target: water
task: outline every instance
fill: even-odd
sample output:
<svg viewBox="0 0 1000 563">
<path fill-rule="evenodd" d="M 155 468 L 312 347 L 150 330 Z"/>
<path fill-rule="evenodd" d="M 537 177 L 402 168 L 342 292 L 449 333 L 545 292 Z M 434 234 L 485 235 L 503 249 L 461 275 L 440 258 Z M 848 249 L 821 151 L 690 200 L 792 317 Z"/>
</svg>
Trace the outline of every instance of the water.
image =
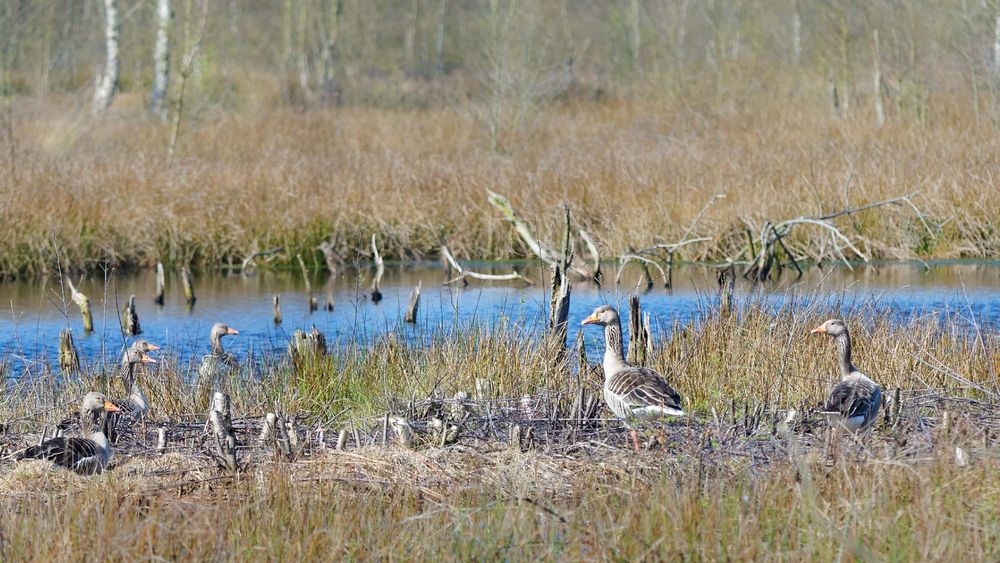
<svg viewBox="0 0 1000 563">
<path fill-rule="evenodd" d="M 503 321 L 528 336 L 541 334 L 546 316 L 546 271 L 532 265 L 468 264 L 472 270 L 504 274 L 515 268 L 535 280 L 536 284 L 471 282 L 467 287 L 445 286 L 446 272 L 438 263 L 388 265 L 381 285 L 382 301 L 374 303 L 369 290 L 372 269 L 347 270 L 336 277 L 312 279 L 321 310 L 309 314 L 302 276 L 289 273 L 262 272 L 251 276 L 208 274 L 195 277 L 196 305 L 190 309 L 185 305 L 178 278 L 168 275 L 166 302 L 162 307 L 152 303 L 155 284 L 153 273 L 116 277 L 106 282 L 101 274 L 81 281 L 80 290 L 92 299 L 95 333 L 84 336 L 78 309 L 72 303 L 65 310 L 59 281 L 52 279 L 0 284 L 0 354 L 16 374 L 56 360 L 59 330 L 71 326 L 82 359 L 86 364 L 118 357 L 123 344 L 118 321 L 130 295 L 135 294 L 144 338 L 160 345 L 182 365 L 193 365 L 209 350 L 208 331 L 215 322 L 224 322 L 239 330 L 241 335 L 225 339 L 226 348 L 241 357 L 284 351 L 292 331 L 317 326 L 331 343 L 366 345 L 392 331 L 399 338 L 412 341 Z M 921 264 L 899 263 L 851 269 L 811 270 L 799 281 L 788 276 L 775 286 L 747 297 L 746 288 L 738 289 L 738 301 L 755 300 L 777 309 L 785 305 L 804 306 L 818 298 L 830 309 L 857 307 L 867 314 L 886 312 L 903 323 L 914 316 L 941 312 L 960 323 L 975 321 L 985 327 L 1000 327 L 1000 261 L 936 263 L 927 272 Z M 715 269 L 694 265 L 676 269 L 672 294 L 658 286 L 642 296 L 643 309 L 651 314 L 654 333 L 662 333 L 676 322 L 691 323 L 717 306 Z M 570 315 L 571 333 L 595 307 L 606 302 L 627 310 L 627 296 L 640 280 L 637 267 L 624 271 L 620 286 L 613 285 L 614 268 L 608 267 L 606 288 L 580 282 L 573 286 Z M 401 321 L 412 289 L 420 282 L 423 286 L 417 325 L 407 325 Z M 280 294 L 284 322 L 278 327 L 272 321 L 272 295 Z M 336 300 L 332 313 L 322 309 L 328 292 Z M 601 334 L 594 329 L 586 336 L 596 341 Z M 587 346 L 592 354 L 598 354 L 601 346 Z"/>
</svg>

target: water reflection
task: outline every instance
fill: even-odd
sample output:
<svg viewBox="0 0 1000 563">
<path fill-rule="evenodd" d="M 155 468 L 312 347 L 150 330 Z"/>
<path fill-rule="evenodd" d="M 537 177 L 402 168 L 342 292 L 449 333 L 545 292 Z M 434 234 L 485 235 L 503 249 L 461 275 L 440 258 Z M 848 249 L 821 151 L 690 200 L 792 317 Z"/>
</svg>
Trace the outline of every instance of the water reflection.
<svg viewBox="0 0 1000 563">
<path fill-rule="evenodd" d="M 57 279 L 0 284 L 0 352 L 17 374 L 27 366 L 56 360 L 59 331 L 68 325 L 73 330 L 82 361 L 86 364 L 118 356 L 123 342 L 118 321 L 130 295 L 135 293 L 144 337 L 169 349 L 184 366 L 197 362 L 209 349 L 208 333 L 212 324 L 223 321 L 241 332 L 228 340 L 227 347 L 239 356 L 283 351 L 293 330 L 318 327 L 332 344 L 358 343 L 364 346 L 391 331 L 410 341 L 481 325 L 488 327 L 502 319 L 528 335 L 542 333 L 548 300 L 545 294 L 547 271 L 534 265 L 469 263 L 470 268 L 489 273 L 509 273 L 513 267 L 537 282 L 533 285 L 475 282 L 466 287 L 442 285 L 450 276 L 438 263 L 388 264 L 381 284 L 382 300 L 374 304 L 370 296 L 371 269 L 348 269 L 337 276 L 311 279 L 321 309 L 310 314 L 303 279 L 294 273 L 262 271 L 252 276 L 205 274 L 195 276 L 196 305 L 189 309 L 181 292 L 179 276 L 168 273 L 166 304 L 154 305 L 155 273 L 111 277 L 91 276 L 78 285 L 92 300 L 95 333 L 83 336 L 78 309 L 71 303 L 64 307 L 64 292 Z M 798 281 L 788 276 L 776 285 L 752 296 L 776 308 L 789 304 L 789 296 L 796 295 L 795 307 L 805 305 L 804 295 L 820 295 L 828 308 L 863 306 L 866 313 L 884 311 L 903 321 L 915 315 L 942 313 L 993 327 L 1000 321 L 1000 262 L 934 263 L 928 272 L 922 264 L 898 263 L 870 267 L 813 269 Z M 718 306 L 716 270 L 696 265 L 676 269 L 671 294 L 660 283 L 643 297 L 643 308 L 651 314 L 654 332 L 668 331 L 675 322 L 690 323 Z M 628 293 L 644 283 L 637 267 L 622 274 L 621 285 L 600 289 L 584 282 L 574 285 L 569 319 L 574 326 L 602 302 L 627 306 Z M 401 323 L 412 288 L 422 282 L 423 287 L 417 325 Z M 272 322 L 272 295 L 281 294 L 283 322 L 279 327 Z M 737 286 L 738 301 L 747 301 L 746 286 Z M 332 313 L 323 309 L 328 295 L 335 301 Z M 587 344 L 593 355 L 601 348 Z M 594 344 L 600 335 L 588 333 Z M 616 279 L 613 270 L 604 279 Z"/>
</svg>

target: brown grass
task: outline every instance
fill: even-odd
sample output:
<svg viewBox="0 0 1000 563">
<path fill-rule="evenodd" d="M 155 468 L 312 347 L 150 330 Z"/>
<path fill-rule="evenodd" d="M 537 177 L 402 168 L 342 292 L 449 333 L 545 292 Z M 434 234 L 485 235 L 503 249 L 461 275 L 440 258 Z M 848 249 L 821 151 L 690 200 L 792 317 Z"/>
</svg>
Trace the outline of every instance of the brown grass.
<svg viewBox="0 0 1000 563">
<path fill-rule="evenodd" d="M 56 268 L 92 268 L 104 262 L 146 267 L 158 261 L 216 266 L 239 261 L 253 250 L 281 246 L 321 266 L 316 244 L 333 234 L 345 259 L 366 255 L 369 236 L 376 232 L 388 258 L 433 257 L 443 237 L 459 258 L 514 258 L 528 253 L 485 200 L 487 188 L 506 195 L 545 238 L 555 240 L 563 201 L 573 208 L 577 222 L 594 233 L 606 257 L 659 241 L 676 241 L 713 194 L 727 195 L 712 206 L 691 235 L 713 239 L 683 252 L 685 259 L 732 259 L 745 244 L 745 228 L 757 231 L 764 222 L 841 209 L 911 192 L 930 223 L 931 235 L 908 207 L 889 207 L 838 219 L 838 224 L 869 256 L 888 258 L 988 257 L 1000 252 L 1000 216 L 986 196 L 996 192 L 997 139 L 991 131 L 971 128 L 959 119 L 920 126 L 899 121 L 879 130 L 859 121 L 834 119 L 819 109 L 807 112 L 795 97 L 709 108 L 654 97 L 552 105 L 536 113 L 506 153 L 490 152 L 481 125 L 463 108 L 405 111 L 353 108 L 299 112 L 283 109 L 203 117 L 185 130 L 178 163 L 165 168 L 165 130 L 125 101 L 113 120 L 83 121 L 47 106 L 25 109 L 17 126 L 14 165 L 0 167 L 0 274 L 36 274 Z M 831 241 L 827 232 L 799 226 L 790 242 L 799 254 L 814 255 Z"/>
</svg>

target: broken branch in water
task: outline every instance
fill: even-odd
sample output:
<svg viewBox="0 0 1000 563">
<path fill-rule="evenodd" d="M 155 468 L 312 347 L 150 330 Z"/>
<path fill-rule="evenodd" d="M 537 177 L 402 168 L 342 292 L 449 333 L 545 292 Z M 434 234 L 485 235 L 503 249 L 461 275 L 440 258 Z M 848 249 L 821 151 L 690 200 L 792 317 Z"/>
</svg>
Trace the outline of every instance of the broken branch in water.
<svg viewBox="0 0 1000 563">
<path fill-rule="evenodd" d="M 241 264 L 241 274 L 246 274 L 250 267 L 256 268 L 255 260 L 258 258 L 270 258 L 277 254 L 284 252 L 284 247 L 276 247 L 271 249 L 259 252 L 255 251 L 246 257 Z"/>
<path fill-rule="evenodd" d="M 751 257 L 751 266 L 744 275 L 758 282 L 767 280 L 774 265 L 778 265 L 779 271 L 784 265 L 777 254 L 780 249 L 801 277 L 803 271 L 799 265 L 799 260 L 784 241 L 796 225 L 808 225 L 820 227 L 829 233 L 832 244 L 832 253 L 836 255 L 838 261 L 842 261 L 850 267 L 843 250 L 848 249 L 865 263 L 869 262 L 869 257 L 846 235 L 833 223 L 834 219 L 863 211 L 891 205 L 905 204 L 913 210 L 929 234 L 933 238 L 934 234 L 922 213 L 911 200 L 918 192 L 895 197 L 819 216 L 801 216 L 774 224 L 769 221 L 765 222 L 759 237 L 760 248 L 755 248 L 751 236 L 749 246 Z M 827 253 L 825 249 L 812 257 L 820 262 Z"/>
<path fill-rule="evenodd" d="M 501 212 L 506 220 L 512 224 L 519 236 L 529 249 L 540 259 L 551 266 L 559 265 L 562 257 L 556 250 L 542 243 L 536 239 L 527 223 L 517 214 L 509 200 L 503 196 L 487 190 L 489 203 Z M 586 279 L 596 279 L 596 272 L 589 267 L 574 261 L 568 267 L 578 275 Z"/>
<path fill-rule="evenodd" d="M 70 279 L 67 277 L 67 282 L 71 291 L 71 299 L 80 309 L 85 334 L 89 334 L 93 332 L 93 323 L 90 300 L 87 296 L 77 290 Z"/>
<path fill-rule="evenodd" d="M 446 245 L 441 245 L 441 254 L 447 261 L 450 266 L 458 272 L 458 276 L 446 282 L 446 286 L 460 281 L 467 285 L 467 278 L 470 278 L 487 281 L 502 281 L 517 280 L 522 281 L 528 284 L 533 284 L 532 280 L 515 271 L 509 274 L 485 274 L 468 270 L 459 265 Z"/>
</svg>

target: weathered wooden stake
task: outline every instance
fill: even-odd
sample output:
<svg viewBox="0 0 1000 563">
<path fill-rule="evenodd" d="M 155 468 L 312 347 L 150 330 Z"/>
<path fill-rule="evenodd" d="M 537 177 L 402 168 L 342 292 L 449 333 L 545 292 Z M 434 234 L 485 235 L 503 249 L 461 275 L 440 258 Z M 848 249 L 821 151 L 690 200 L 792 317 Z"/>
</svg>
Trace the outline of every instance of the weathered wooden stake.
<svg viewBox="0 0 1000 563">
<path fill-rule="evenodd" d="M 404 322 L 411 323 L 417 323 L 417 313 L 419 305 L 420 294 L 422 285 L 422 280 L 411 294 L 407 310 L 404 316 Z"/>
<path fill-rule="evenodd" d="M 303 276 L 306 291 L 308 296 L 309 304 L 309 313 L 316 311 L 318 308 L 317 300 L 314 294 L 310 280 L 308 271 L 301 256 L 302 255 L 296 255 L 297 259 L 299 263 Z"/>
<path fill-rule="evenodd" d="M 156 291 L 154 301 L 157 304 L 162 306 L 165 302 L 165 279 L 164 268 L 162 264 L 158 262 L 156 268 Z"/>
<path fill-rule="evenodd" d="M 590 365 L 587 356 L 583 331 L 581 328 L 577 334 L 576 340 L 578 349 L 578 384 L 581 378 L 588 377 L 590 370 Z"/>
<path fill-rule="evenodd" d="M 279 295 L 275 294 L 273 298 L 273 320 L 275 325 L 280 325 L 282 322 L 282 317 L 279 299 Z"/>
<path fill-rule="evenodd" d="M 630 330 L 629 339 L 629 344 L 627 354 L 627 360 L 629 364 L 639 366 L 645 365 L 650 341 L 649 326 L 648 320 L 644 323 L 640 305 L 639 297 L 636 295 L 630 295 L 630 311 L 629 326 Z"/>
<path fill-rule="evenodd" d="M 197 299 L 194 292 L 191 273 L 187 267 L 182 267 L 181 272 L 180 271 L 183 292 L 186 302 L 189 306 L 193 306 Z"/>
<path fill-rule="evenodd" d="M 229 396 L 217 391 L 213 396 L 212 407 L 208 417 L 214 430 L 216 450 L 216 460 L 220 467 L 232 472 L 236 472 L 238 468 L 236 453 L 236 440 L 233 432 Z"/>
<path fill-rule="evenodd" d="M 571 220 L 569 206 L 564 207 L 565 215 L 565 226 L 563 250 L 563 254 L 560 262 L 552 266 L 552 279 L 550 300 L 549 337 L 559 345 L 560 358 L 565 349 L 571 290 L 572 286 L 568 277 L 568 273 L 573 258 L 571 238 Z"/>
<path fill-rule="evenodd" d="M 405 418 L 398 416 L 390 416 L 388 420 L 397 441 L 401 445 L 408 448 L 412 448 L 414 444 L 414 437 L 412 429 L 408 422 Z"/>
<path fill-rule="evenodd" d="M 64 328 L 60 333 L 59 358 L 60 369 L 65 373 L 70 373 L 79 370 L 79 357 L 73 340 L 72 331 L 68 328 Z"/>
<path fill-rule="evenodd" d="M 165 450 L 167 442 L 166 428 L 160 427 L 158 430 L 158 437 L 156 450 L 161 453 Z"/>
<path fill-rule="evenodd" d="M 67 280 L 69 286 L 71 291 L 71 299 L 80 309 L 85 334 L 89 334 L 93 332 L 93 322 L 90 301 L 88 297 L 77 290 L 73 285 L 72 280 Z"/>
<path fill-rule="evenodd" d="M 135 299 L 135 295 L 131 295 L 124 313 L 124 331 L 126 335 L 133 336 L 139 335 L 142 331 L 138 316 L 136 309 Z"/>
<path fill-rule="evenodd" d="M 343 450 L 346 445 L 348 434 L 347 429 L 342 429 L 339 433 L 336 445 L 336 450 Z"/>
<path fill-rule="evenodd" d="M 376 246 L 376 237 L 373 233 L 371 241 L 371 245 L 374 259 L 376 266 L 376 272 L 372 284 L 372 302 L 377 303 L 381 301 L 382 295 L 379 289 L 380 282 L 384 272 L 384 262 Z"/>
</svg>

